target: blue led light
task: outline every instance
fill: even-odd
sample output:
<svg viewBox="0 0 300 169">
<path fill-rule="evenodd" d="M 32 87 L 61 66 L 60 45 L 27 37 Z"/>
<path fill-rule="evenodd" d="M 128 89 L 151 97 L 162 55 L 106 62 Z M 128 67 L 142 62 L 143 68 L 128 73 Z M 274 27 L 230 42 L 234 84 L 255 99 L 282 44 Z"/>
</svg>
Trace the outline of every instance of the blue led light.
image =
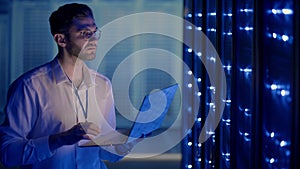
<svg viewBox="0 0 300 169">
<path fill-rule="evenodd" d="M 228 153 L 222 153 L 222 155 L 225 159 L 226 161 L 230 161 L 230 153 L 226 152 Z"/>
<path fill-rule="evenodd" d="M 214 28 L 208 28 L 207 31 L 210 32 L 216 32 L 216 29 Z"/>
<path fill-rule="evenodd" d="M 269 161 L 270 164 L 273 164 L 275 161 L 274 157 L 273 159 L 272 157 Z"/>
<path fill-rule="evenodd" d="M 207 134 L 211 135 L 215 134 L 215 131 L 206 131 Z"/>
<path fill-rule="evenodd" d="M 283 147 L 288 145 L 288 143 L 287 142 L 283 140 L 283 141 L 280 142 L 280 147 Z"/>
<path fill-rule="evenodd" d="M 275 134 L 274 132 L 271 132 L 270 135 L 271 138 L 274 138 Z"/>
<path fill-rule="evenodd" d="M 282 40 L 286 42 L 287 41 L 289 40 L 289 37 L 286 35 L 282 35 Z"/>
<path fill-rule="evenodd" d="M 212 13 L 208 13 L 208 16 L 216 16 L 216 12 L 210 12 Z"/>
<path fill-rule="evenodd" d="M 215 103 L 211 102 L 212 103 L 207 103 L 208 106 L 214 108 L 215 108 Z"/>
<path fill-rule="evenodd" d="M 251 73 L 252 71 L 252 69 L 248 68 L 243 68 L 245 69 L 240 68 L 239 70 L 242 72 L 247 73 Z"/>
<path fill-rule="evenodd" d="M 245 13 L 249 12 L 253 12 L 253 9 L 240 9 L 240 12 L 245 12 Z"/>
<path fill-rule="evenodd" d="M 278 89 L 278 85 L 274 84 L 273 84 L 269 87 L 271 87 L 271 90 L 277 90 Z"/>
<path fill-rule="evenodd" d="M 243 115 L 246 117 L 251 117 L 252 116 L 251 111 L 249 108 L 243 108 L 239 106 L 240 113 L 241 112 L 243 112 Z"/>
<path fill-rule="evenodd" d="M 280 10 L 273 9 L 271 10 L 273 14 L 281 13 L 280 12 Z"/>
<path fill-rule="evenodd" d="M 240 136 L 242 136 L 246 142 L 250 142 L 251 140 L 250 134 L 247 132 L 245 132 L 239 131 Z"/>
<path fill-rule="evenodd" d="M 215 93 L 215 87 L 213 86 L 208 86 L 207 88 L 210 90 L 214 93 Z"/>
<path fill-rule="evenodd" d="M 282 9 L 272 9 L 268 12 L 273 14 L 275 15 L 280 14 L 288 15 L 292 15 L 293 14 L 293 10 L 291 9 L 284 8 Z"/>
<path fill-rule="evenodd" d="M 231 65 L 226 65 L 228 66 L 223 66 L 224 69 L 228 71 L 230 71 L 232 67 Z"/>
<path fill-rule="evenodd" d="M 248 31 L 253 30 L 253 27 L 245 26 L 247 27 L 239 27 L 240 30 Z"/>
<path fill-rule="evenodd" d="M 279 33 L 272 32 L 274 33 L 266 33 L 267 37 L 279 40 L 285 42 L 290 42 L 292 38 L 293 37 L 285 34 L 280 35 Z"/>
<path fill-rule="evenodd" d="M 226 35 L 231 36 L 232 34 L 232 32 L 224 32 L 223 35 Z"/>
<path fill-rule="evenodd" d="M 222 15 L 227 16 L 232 17 L 232 13 L 229 13 L 225 14 Z"/>
<path fill-rule="evenodd" d="M 266 87 L 267 88 L 271 89 L 272 93 L 278 95 L 283 96 L 281 97 L 289 96 L 290 94 L 289 85 L 277 84 L 274 83 L 270 85 L 267 84 Z"/>
<path fill-rule="evenodd" d="M 209 57 L 208 60 L 214 62 L 216 62 L 216 58 L 214 57 Z"/>
<path fill-rule="evenodd" d="M 231 104 L 231 100 L 229 99 L 225 100 L 222 101 L 228 106 Z"/>
<path fill-rule="evenodd" d="M 284 96 L 282 97 L 289 95 L 289 91 L 285 90 L 281 90 L 280 94 L 282 95 L 280 96 Z"/>
<path fill-rule="evenodd" d="M 263 127 L 259 129 L 263 135 L 261 139 L 261 150 L 262 162 L 252 168 L 288 168 L 291 157 L 291 137 L 292 133 L 287 132 L 291 126 L 286 124 L 289 119 L 295 116 L 289 112 L 294 113 L 292 109 L 293 101 L 292 95 L 293 73 L 289 73 L 292 69 L 284 69 L 279 72 L 276 66 L 279 62 L 288 67 L 294 58 L 293 50 L 296 37 L 294 23 L 299 16 L 293 16 L 294 12 L 294 1 L 268 1 L 267 4 L 260 4 L 262 12 L 258 12 L 254 9 L 257 7 L 253 1 L 249 2 L 229 1 L 233 4 L 226 3 L 219 11 L 215 2 L 205 1 L 205 4 L 199 3 L 204 1 L 193 0 L 187 7 L 191 11 L 193 10 L 194 23 L 199 24 L 191 29 L 196 33 L 202 31 L 212 39 L 212 43 L 220 45 L 220 56 L 224 64 L 222 65 L 229 83 L 237 85 L 236 94 L 236 100 L 231 100 L 231 95 L 221 100 L 225 107 L 223 116 L 220 123 L 220 130 L 215 133 L 208 127 L 205 131 L 207 134 L 212 134 L 212 139 L 202 144 L 205 150 L 204 154 L 198 143 L 194 138 L 200 129 L 201 125 L 207 119 L 194 118 L 197 124 L 192 137 L 191 141 L 196 148 L 187 150 L 186 153 L 191 153 L 186 159 L 185 166 L 192 164 L 191 168 L 202 168 L 202 166 L 213 168 L 216 164 L 221 168 L 232 168 L 232 165 L 237 168 L 246 168 L 253 162 L 252 155 L 257 155 L 251 151 L 253 144 L 253 140 L 260 132 L 253 132 L 256 126 L 251 122 L 256 121 L 255 110 L 256 105 L 252 101 L 252 93 L 257 92 L 256 83 L 256 76 L 262 77 L 261 81 L 257 81 L 260 85 L 264 85 L 259 92 L 259 96 L 264 96 L 266 105 L 272 105 L 272 107 L 266 106 L 262 110 L 262 114 L 260 124 Z M 201 92 L 194 92 L 194 98 L 199 99 L 206 106 L 198 112 L 201 115 L 206 115 L 208 109 L 213 107 L 218 108 L 214 102 L 218 93 L 217 86 L 212 86 L 206 78 L 202 82 L 200 77 L 196 82 L 200 82 L 203 87 Z M 258 63 L 266 74 L 254 75 L 253 65 L 258 66 L 253 61 L 257 49 L 254 42 L 264 40 L 263 46 L 262 59 L 264 62 Z M 199 56 L 203 60 L 210 64 L 214 65 L 216 60 L 214 55 L 203 54 L 193 50 L 193 56 Z M 202 67 L 192 62 L 188 62 L 198 71 L 192 73 L 201 76 Z M 232 66 L 233 61 L 230 57 L 232 54 L 236 54 L 235 67 Z M 246 153 L 242 156 L 236 155 L 234 159 L 230 158 L 232 153 Z M 230 127 L 239 132 L 233 134 L 238 138 L 232 138 Z M 284 130 L 275 124 L 279 121 L 285 124 Z M 262 32 L 262 36 L 255 38 L 256 29 Z M 234 114 L 231 113 L 237 113 L 238 121 L 231 121 Z M 237 146 L 235 148 L 231 144 L 231 140 L 236 139 Z M 191 59 L 185 48 L 184 50 L 188 61 Z M 232 25 L 232 17 L 234 14 L 235 29 Z M 201 45 L 200 41 L 196 38 L 195 45 Z M 215 138 L 223 137 L 218 142 L 214 142 Z M 215 16 L 221 16 L 220 21 L 216 20 Z M 213 153 L 213 149 L 217 149 L 219 154 Z M 232 37 L 236 39 L 238 43 L 232 42 Z M 232 106 L 238 107 L 238 110 L 229 108 Z M 286 77 L 278 76 L 282 74 L 287 73 Z M 232 90 L 230 85 L 228 92 L 231 94 Z M 237 73 L 233 79 L 231 73 Z M 244 85 L 246 85 L 247 90 L 242 90 Z M 244 163 L 240 163 L 239 160 L 244 160 Z M 260 21 L 264 24 L 256 24 Z M 221 36 L 215 36 L 217 32 Z M 221 156 L 216 160 L 215 156 Z M 235 70 L 236 68 L 238 72 L 231 72 Z M 282 116 L 286 119 L 281 120 Z M 203 164 L 200 164 L 201 158 Z M 235 7 L 234 11 L 231 7 Z M 236 32 L 231 32 L 236 29 Z"/>
<path fill-rule="evenodd" d="M 293 14 L 293 10 L 289 9 L 284 9 L 286 8 L 282 9 L 282 13 L 286 15 L 289 15 Z"/>
<path fill-rule="evenodd" d="M 186 26 L 186 29 L 191 30 L 192 30 L 192 26 Z"/>
<path fill-rule="evenodd" d="M 231 120 L 229 119 L 223 119 L 222 117 L 222 122 L 225 123 L 226 126 L 230 126 L 230 124 Z"/>
</svg>

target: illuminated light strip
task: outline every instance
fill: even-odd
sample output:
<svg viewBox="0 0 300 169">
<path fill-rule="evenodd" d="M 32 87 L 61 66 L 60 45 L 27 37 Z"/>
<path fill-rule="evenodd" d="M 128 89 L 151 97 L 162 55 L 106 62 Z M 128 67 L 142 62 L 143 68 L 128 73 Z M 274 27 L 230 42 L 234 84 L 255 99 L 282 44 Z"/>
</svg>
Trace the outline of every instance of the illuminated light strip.
<svg viewBox="0 0 300 169">
<path fill-rule="evenodd" d="M 293 14 L 293 10 L 291 9 L 284 8 L 282 9 L 273 9 L 269 10 L 268 14 L 269 13 L 271 13 L 275 15 L 280 14 L 288 15 L 292 15 Z"/>
<path fill-rule="evenodd" d="M 247 27 L 239 27 L 240 30 L 251 31 L 253 30 L 253 27 L 245 26 Z"/>
<path fill-rule="evenodd" d="M 274 32 L 272 33 L 267 33 L 267 37 L 283 41 L 283 42 L 287 42 L 293 39 L 292 36 L 287 35 L 285 34 L 281 34 L 283 35 Z"/>
<path fill-rule="evenodd" d="M 253 13 L 253 9 L 240 9 L 240 13 L 241 12 L 249 13 L 247 12 L 252 13 Z"/>
</svg>

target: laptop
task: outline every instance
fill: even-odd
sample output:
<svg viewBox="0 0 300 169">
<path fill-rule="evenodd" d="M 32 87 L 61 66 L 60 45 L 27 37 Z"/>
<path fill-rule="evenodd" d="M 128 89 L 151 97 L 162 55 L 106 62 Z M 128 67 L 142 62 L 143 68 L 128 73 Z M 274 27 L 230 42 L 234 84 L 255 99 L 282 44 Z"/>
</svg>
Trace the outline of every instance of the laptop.
<svg viewBox="0 0 300 169">
<path fill-rule="evenodd" d="M 154 130 L 159 129 L 166 115 L 173 100 L 175 94 L 178 88 L 178 83 L 170 86 L 163 89 L 154 91 L 145 96 L 137 114 L 135 121 L 132 126 L 129 132 L 128 137 L 126 134 L 115 131 L 108 134 L 101 134 L 97 136 L 91 140 L 80 141 L 78 145 L 83 147 L 88 146 L 104 146 L 111 145 L 124 144 L 132 141 L 138 138 L 150 136 Z"/>
</svg>

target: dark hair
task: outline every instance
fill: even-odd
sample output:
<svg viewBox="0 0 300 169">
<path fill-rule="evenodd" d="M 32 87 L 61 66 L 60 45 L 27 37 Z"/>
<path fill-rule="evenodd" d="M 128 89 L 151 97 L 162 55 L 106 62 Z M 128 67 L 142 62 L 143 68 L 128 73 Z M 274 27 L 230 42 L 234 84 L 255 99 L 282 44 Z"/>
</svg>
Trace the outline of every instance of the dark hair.
<svg viewBox="0 0 300 169">
<path fill-rule="evenodd" d="M 93 15 L 92 10 L 86 5 L 85 4 L 71 3 L 72 4 L 67 4 L 60 7 L 55 11 L 53 12 L 49 18 L 49 20 L 51 32 L 52 35 L 59 33 L 63 33 L 67 32 L 73 23 L 73 21 L 75 18 L 82 17 L 89 17 L 94 18 Z"/>
</svg>

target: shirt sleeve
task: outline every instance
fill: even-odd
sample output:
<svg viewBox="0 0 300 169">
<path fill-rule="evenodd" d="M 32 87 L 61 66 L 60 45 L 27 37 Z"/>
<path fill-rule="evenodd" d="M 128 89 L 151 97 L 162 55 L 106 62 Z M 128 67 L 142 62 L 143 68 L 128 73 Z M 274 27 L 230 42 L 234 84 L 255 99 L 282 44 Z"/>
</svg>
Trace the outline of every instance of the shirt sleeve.
<svg viewBox="0 0 300 169">
<path fill-rule="evenodd" d="M 43 137 L 39 138 L 31 138 L 30 133 L 32 128 L 33 128 L 38 115 L 39 110 L 38 105 L 38 100 L 36 92 L 28 85 L 23 81 L 19 81 L 13 83 L 8 92 L 7 103 L 5 109 L 5 115 L 6 115 L 4 123 L 0 126 L 0 148 L 1 162 L 6 166 L 16 166 L 30 164 L 43 160 L 52 156 L 52 152 L 50 150 L 48 142 L 48 136 Z"/>
<path fill-rule="evenodd" d="M 107 81 L 106 89 L 106 93 L 107 97 L 106 98 L 107 102 L 105 103 L 107 103 L 104 111 L 104 117 L 109 124 L 112 128 L 112 129 L 116 129 L 116 117 L 115 113 L 114 100 L 113 95 L 112 86 L 110 82 L 111 81 Z"/>
</svg>

